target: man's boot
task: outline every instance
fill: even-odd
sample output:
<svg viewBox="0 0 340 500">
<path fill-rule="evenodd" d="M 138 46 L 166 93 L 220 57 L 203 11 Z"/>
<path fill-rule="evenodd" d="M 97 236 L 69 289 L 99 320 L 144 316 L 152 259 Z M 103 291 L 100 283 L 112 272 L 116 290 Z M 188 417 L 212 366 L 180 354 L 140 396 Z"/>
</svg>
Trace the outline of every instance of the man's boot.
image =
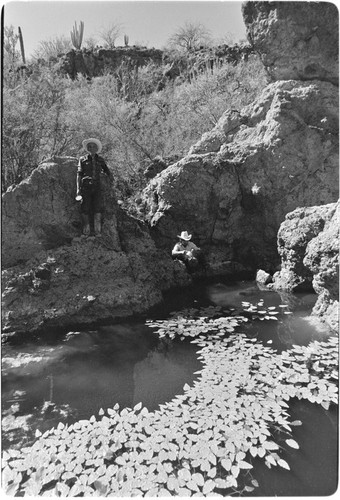
<svg viewBox="0 0 340 500">
<path fill-rule="evenodd" d="M 90 235 L 90 231 L 89 216 L 86 214 L 82 214 L 82 224 L 83 230 L 82 228 L 83 234 L 84 236 L 88 236 Z"/>
<path fill-rule="evenodd" d="M 101 220 L 101 213 L 95 213 L 94 216 L 94 228 L 95 236 L 101 236 L 101 231 L 102 227 Z"/>
</svg>

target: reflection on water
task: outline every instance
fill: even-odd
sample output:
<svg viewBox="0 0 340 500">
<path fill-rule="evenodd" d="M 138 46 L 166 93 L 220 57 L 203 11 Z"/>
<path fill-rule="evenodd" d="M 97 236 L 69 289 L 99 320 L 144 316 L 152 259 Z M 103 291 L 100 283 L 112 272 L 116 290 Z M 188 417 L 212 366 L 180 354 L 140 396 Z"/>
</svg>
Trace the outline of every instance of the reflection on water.
<svg viewBox="0 0 340 500">
<path fill-rule="evenodd" d="M 307 345 L 310 341 L 326 339 L 330 334 L 329 328 L 315 317 L 311 317 L 310 314 L 316 300 L 316 295 L 311 293 L 297 294 L 290 294 L 286 292 L 277 292 L 259 289 L 256 285 L 250 287 L 248 283 L 242 283 L 237 288 L 220 283 L 211 285 L 207 289 L 207 294 L 212 303 L 231 310 L 242 311 L 242 302 L 248 302 L 256 305 L 263 300 L 265 307 L 276 306 L 280 313 L 279 321 L 261 321 L 257 319 L 247 324 L 243 327 L 243 331 L 249 335 L 257 338 L 263 342 L 271 341 L 271 347 L 275 348 L 278 352 L 291 348 L 292 345 Z M 284 304 L 289 307 L 280 310 L 279 304 Z M 293 312 L 293 314 L 284 314 L 287 312 Z"/>
<path fill-rule="evenodd" d="M 141 402 L 151 411 L 181 392 L 185 383 L 191 384 L 201 366 L 196 356 L 196 346 L 187 342 L 159 339 L 155 333 L 142 322 L 126 322 L 119 325 L 113 325 L 80 332 L 68 332 L 57 338 L 48 337 L 18 345 L 4 345 L 2 367 L 3 448 L 8 447 L 12 443 L 19 445 L 28 437 L 33 438 L 36 427 L 43 432 L 60 421 L 72 421 L 83 418 L 88 419 L 101 409 L 112 408 L 117 402 L 122 407 L 132 407 Z M 256 319 L 243 324 L 240 330 L 279 351 L 290 348 L 294 344 L 307 344 L 311 341 L 327 338 L 331 332 L 309 315 L 316 298 L 313 294 L 292 295 L 260 290 L 250 283 L 227 284 L 219 283 L 194 288 L 191 297 L 186 291 L 184 307 L 197 307 L 217 304 L 228 314 L 238 314 L 243 311 L 242 302 L 257 304 L 263 302 L 266 307 L 287 304 L 286 308 L 280 310 L 278 321 Z M 304 425 L 297 429 L 301 450 L 290 450 L 294 465 L 290 473 L 278 468 L 268 469 L 261 460 L 255 463 L 254 475 L 262 486 L 254 491 L 254 495 L 310 495 L 325 494 L 334 487 L 336 474 L 336 433 L 337 421 L 334 417 L 335 410 L 327 412 L 319 406 L 300 401 L 293 403 L 293 418 L 302 420 Z M 182 297 L 178 293 L 171 305 L 180 310 Z M 294 313 L 285 315 L 284 311 Z"/>
<path fill-rule="evenodd" d="M 289 447 L 285 447 L 285 455 L 289 463 L 291 470 L 287 471 L 279 467 L 268 468 L 261 459 L 254 460 L 254 474 L 259 483 L 260 487 L 255 489 L 251 496 L 302 496 L 306 497 L 331 495 L 335 493 L 338 481 L 338 441 L 337 437 L 338 415 L 338 407 L 332 406 L 327 412 L 319 405 L 306 401 L 292 400 L 290 404 L 289 412 L 293 421 L 297 419 L 302 421 L 302 425 L 294 428 L 294 438 L 299 443 L 300 449 L 298 450 Z"/>
<path fill-rule="evenodd" d="M 201 365 L 196 356 L 196 346 L 188 343 L 176 342 L 158 338 L 154 332 L 143 324 L 133 323 L 102 327 L 95 331 L 71 332 L 51 345 L 46 346 L 43 340 L 18 346 L 5 346 L 3 354 L 2 402 L 5 428 L 15 434 L 15 428 L 23 426 L 24 416 L 33 415 L 24 421 L 27 428 L 33 426 L 43 431 L 61 421 L 88 418 L 103 408 L 112 408 L 117 402 L 122 407 L 131 407 L 140 402 L 150 410 L 155 410 L 160 404 L 170 400 L 177 394 L 182 392 L 185 383 L 191 383 L 194 378 L 193 373 L 199 369 Z"/>
</svg>

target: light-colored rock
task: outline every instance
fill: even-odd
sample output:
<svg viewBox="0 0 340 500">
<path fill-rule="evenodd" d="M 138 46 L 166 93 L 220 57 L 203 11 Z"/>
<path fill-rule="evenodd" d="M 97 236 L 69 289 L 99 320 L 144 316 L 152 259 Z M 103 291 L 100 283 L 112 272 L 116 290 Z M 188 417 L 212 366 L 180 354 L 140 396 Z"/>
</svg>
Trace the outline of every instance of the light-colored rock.
<svg viewBox="0 0 340 500">
<path fill-rule="evenodd" d="M 60 246 L 71 242 L 73 238 L 81 235 L 80 205 L 75 201 L 76 191 L 76 182 L 77 160 L 72 157 L 53 158 L 45 162 L 32 172 L 31 176 L 2 195 L 2 236 L 3 240 L 2 253 L 2 264 L 4 268 L 29 259 L 38 252 Z M 117 204 L 107 179 L 104 175 L 102 181 L 104 194 L 106 201 L 106 211 L 104 219 L 104 232 L 114 249 L 119 250 L 120 246 L 115 215 Z"/>
<path fill-rule="evenodd" d="M 277 232 L 287 213 L 298 207 L 329 203 L 338 199 L 338 89 L 328 82 L 309 82 L 283 81 L 269 84 L 257 99 L 238 114 L 233 111 L 226 111 L 212 132 L 206 134 L 192 147 L 188 156 L 164 170 L 153 179 L 144 191 L 140 207 L 153 229 L 153 235 L 158 246 L 169 248 L 180 230 L 187 230 L 193 234 L 193 239 L 205 250 L 211 271 L 218 263 L 231 261 L 253 271 L 260 268 L 272 273 L 279 263 L 276 245 Z"/>
<path fill-rule="evenodd" d="M 245 22 L 248 38 L 253 47 L 260 55 L 262 61 L 273 80 L 313 80 L 328 81 L 338 85 L 339 77 L 338 54 L 338 35 L 339 31 L 338 20 L 338 10 L 335 3 L 327 2 L 288 2 L 250 1 L 243 4 L 243 17 Z"/>
<path fill-rule="evenodd" d="M 263 270 L 258 270 L 256 274 L 256 282 L 260 284 L 261 285 L 266 285 L 270 283 L 272 283 L 272 275 Z"/>
<path fill-rule="evenodd" d="M 339 326 L 339 248 L 340 206 L 338 202 L 331 218 L 326 220 L 324 228 L 319 234 L 308 243 L 303 263 L 313 274 L 313 287 L 318 295 L 317 301 L 313 309 L 313 314 L 319 316 L 327 322 L 332 329 L 338 332 Z"/>
<path fill-rule="evenodd" d="M 295 291 L 305 289 L 313 290 L 319 295 L 312 314 L 319 316 L 336 331 L 338 327 L 339 271 L 339 203 L 333 203 L 322 206 L 317 206 L 297 209 L 287 215 L 278 232 L 278 247 L 282 262 L 282 270 L 274 275 L 274 288 L 278 290 L 286 290 Z"/>
<path fill-rule="evenodd" d="M 191 280 L 186 272 L 172 261 L 170 252 L 157 250 L 146 225 L 128 216 L 118 208 L 108 184 L 104 186 L 107 201 L 102 238 L 80 238 L 81 229 L 79 207 L 74 200 L 76 168 L 75 159 L 56 159 L 38 168 L 30 177 L 3 196 L 3 259 L 3 329 L 5 333 L 34 331 L 47 326 L 63 326 L 111 319 L 143 312 L 162 301 L 162 291 L 174 286 L 188 284 Z"/>
</svg>

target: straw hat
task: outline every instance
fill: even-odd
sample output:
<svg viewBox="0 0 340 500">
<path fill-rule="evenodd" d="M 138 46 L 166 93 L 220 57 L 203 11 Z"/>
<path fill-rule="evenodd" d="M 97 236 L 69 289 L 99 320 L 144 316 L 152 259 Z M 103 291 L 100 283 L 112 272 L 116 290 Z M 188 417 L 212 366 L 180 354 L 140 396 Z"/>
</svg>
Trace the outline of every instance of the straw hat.
<svg viewBox="0 0 340 500">
<path fill-rule="evenodd" d="M 191 239 L 192 235 L 189 235 L 187 231 L 182 231 L 180 236 L 179 234 L 178 237 L 179 238 L 183 240 L 188 241 Z"/>
<path fill-rule="evenodd" d="M 85 139 L 82 143 L 84 149 L 87 150 L 87 145 L 90 143 L 95 143 L 97 145 L 98 149 L 97 153 L 100 153 L 102 149 L 102 145 L 100 141 L 98 139 L 92 138 L 88 138 L 90 139 Z"/>
</svg>

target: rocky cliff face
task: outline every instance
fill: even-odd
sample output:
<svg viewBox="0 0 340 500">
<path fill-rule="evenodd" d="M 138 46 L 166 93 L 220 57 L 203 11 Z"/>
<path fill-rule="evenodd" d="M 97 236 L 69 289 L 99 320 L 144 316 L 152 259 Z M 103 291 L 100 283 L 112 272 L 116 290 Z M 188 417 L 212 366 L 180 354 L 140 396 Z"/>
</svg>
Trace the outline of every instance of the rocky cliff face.
<svg viewBox="0 0 340 500">
<path fill-rule="evenodd" d="M 270 76 L 275 80 L 315 80 L 328 81 L 338 85 L 339 77 L 338 54 L 338 11 L 336 5 L 330 2 L 246 2 L 243 6 L 243 15 L 247 28 L 248 39 L 260 56 Z"/>
<path fill-rule="evenodd" d="M 297 208 L 327 204 L 338 200 L 338 89 L 335 85 L 338 81 L 338 12 L 333 4 L 305 2 L 246 2 L 243 11 L 249 40 L 260 55 L 273 81 L 251 105 L 243 109 L 226 111 L 214 129 L 204 134 L 200 141 L 191 148 L 188 155 L 156 176 L 145 190 L 140 208 L 152 227 L 154 238 L 161 247 L 167 248 L 179 230 L 185 229 L 194 234 L 194 240 L 205 249 L 211 272 L 223 272 L 230 261 L 250 270 L 261 268 L 272 273 L 280 262 L 276 244 L 278 230 L 287 213 Z M 311 285 L 316 274 L 310 270 L 297 284 Z"/>
<path fill-rule="evenodd" d="M 189 155 L 165 170 L 153 179 L 143 193 L 143 202 L 140 207 L 153 228 L 153 233 L 159 245 L 167 248 L 181 229 L 194 233 L 195 240 L 206 249 L 211 267 L 220 272 L 222 263 L 231 260 L 253 270 L 259 267 L 273 271 L 279 262 L 276 246 L 277 231 L 286 214 L 297 207 L 322 204 L 338 199 L 338 123 L 337 90 L 332 84 L 325 82 L 298 82 L 290 80 L 277 82 L 269 85 L 254 103 L 238 112 L 227 111 L 213 130 L 205 134 L 199 142 L 191 148 Z"/>
<path fill-rule="evenodd" d="M 247 59 L 255 50 L 248 44 L 235 44 L 231 46 L 225 45 L 209 48 L 202 47 L 184 56 L 167 53 L 158 49 L 134 46 L 120 47 L 112 49 L 97 48 L 92 50 L 87 49 L 77 50 L 73 49 L 57 58 L 53 58 L 50 62 L 57 63 L 60 72 L 67 75 L 73 79 L 79 74 L 91 78 L 100 76 L 108 72 L 116 74 L 125 70 L 127 74 L 133 75 L 140 68 L 150 63 L 160 67 L 164 67 L 163 78 L 160 82 L 161 89 L 166 80 L 173 80 L 180 76 L 190 79 L 194 77 L 200 72 L 213 69 L 227 63 L 235 64 L 242 60 Z"/>
<path fill-rule="evenodd" d="M 340 207 L 339 202 L 320 206 L 297 209 L 287 215 L 278 232 L 278 247 L 282 262 L 281 271 L 275 274 L 273 287 L 278 290 L 282 289 L 291 291 L 304 290 L 313 290 L 319 295 L 314 308 L 313 313 L 323 318 L 336 331 L 338 327 L 339 264 L 338 260 L 339 242 L 339 223 Z"/>
<path fill-rule="evenodd" d="M 182 267 L 175 264 L 168 253 L 157 250 L 145 225 L 127 216 L 117 205 L 108 184 L 104 182 L 107 209 L 104 216 L 102 238 L 81 239 L 81 225 L 79 207 L 75 201 L 76 158 L 56 158 L 38 167 L 28 179 L 3 195 L 2 223 L 3 229 L 2 262 L 5 269 L 3 273 L 3 329 L 6 333 L 33 331 L 49 325 L 58 326 L 85 323 L 131 315 L 146 310 L 162 300 L 162 291 L 170 287 L 188 283 L 189 279 Z"/>
</svg>

